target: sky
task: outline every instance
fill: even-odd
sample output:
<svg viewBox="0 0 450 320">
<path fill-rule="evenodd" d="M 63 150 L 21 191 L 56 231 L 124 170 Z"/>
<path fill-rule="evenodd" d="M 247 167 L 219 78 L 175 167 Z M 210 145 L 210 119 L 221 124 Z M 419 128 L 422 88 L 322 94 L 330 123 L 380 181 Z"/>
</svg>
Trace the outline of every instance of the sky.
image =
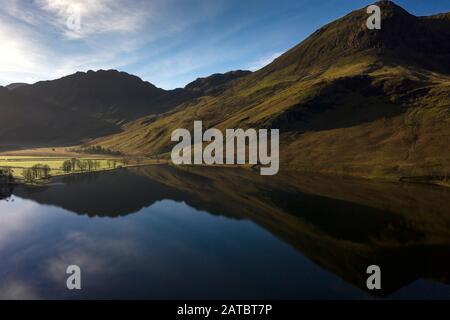
<svg viewBox="0 0 450 320">
<path fill-rule="evenodd" d="M 0 0 L 0 86 L 15 82 L 33 83 L 38 81 L 55 79 L 79 71 L 106 69 L 115 69 L 133 74 L 164 89 L 182 87 L 199 77 L 240 69 L 256 70 L 271 62 L 275 58 L 300 42 L 321 26 L 346 14 L 375 2 L 363 0 Z M 397 0 L 396 3 L 415 15 L 427 15 L 450 11 L 450 0 Z"/>
</svg>

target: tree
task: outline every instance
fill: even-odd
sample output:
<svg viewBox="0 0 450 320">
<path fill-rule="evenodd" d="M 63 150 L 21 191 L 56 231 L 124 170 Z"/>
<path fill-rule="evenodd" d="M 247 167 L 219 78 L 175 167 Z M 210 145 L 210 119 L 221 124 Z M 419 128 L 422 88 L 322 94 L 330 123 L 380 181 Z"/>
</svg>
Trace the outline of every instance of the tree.
<svg viewBox="0 0 450 320">
<path fill-rule="evenodd" d="M 9 185 L 13 183 L 14 181 L 12 170 L 9 168 L 0 168 L 0 185 Z"/>
<path fill-rule="evenodd" d="M 79 170 L 81 170 L 82 165 L 80 160 L 76 158 L 73 158 L 69 161 L 71 161 L 72 169 L 72 171 L 76 171 L 78 167 Z"/>
<path fill-rule="evenodd" d="M 30 183 L 34 183 L 36 179 L 32 169 L 28 168 L 24 169 L 23 169 L 22 173 L 23 179 L 24 177 L 25 182 Z"/>
<path fill-rule="evenodd" d="M 77 168 L 82 171 L 82 163 L 79 159 L 75 159 L 75 167 L 79 167 Z"/>
<path fill-rule="evenodd" d="M 43 165 L 41 169 L 42 170 L 43 178 L 45 179 L 49 179 L 50 177 L 51 168 L 47 165 Z"/>
<path fill-rule="evenodd" d="M 71 170 L 74 171 L 76 170 L 76 160 L 77 159 L 73 158 L 69 161 L 71 161 Z"/>
<path fill-rule="evenodd" d="M 38 179 L 48 179 L 50 176 L 50 172 L 51 170 L 49 166 L 48 165 L 40 164 L 35 164 L 31 169 L 32 173 L 34 176 L 35 180 Z"/>
<path fill-rule="evenodd" d="M 87 161 L 86 159 L 87 169 L 89 171 L 93 171 L 94 169 L 94 161 L 90 159 L 88 159 Z"/>
<path fill-rule="evenodd" d="M 68 173 L 72 171 L 72 162 L 71 160 L 67 160 L 63 162 L 61 169 L 66 173 Z"/>
<path fill-rule="evenodd" d="M 9 168 L 0 168 L 0 199 L 4 199 L 4 198 L 8 199 L 11 196 L 12 192 L 12 184 L 14 183 L 14 179 L 12 174 L 12 170 Z"/>
<path fill-rule="evenodd" d="M 87 161 L 85 160 L 79 162 L 79 167 L 81 171 L 86 171 L 88 166 Z"/>
</svg>

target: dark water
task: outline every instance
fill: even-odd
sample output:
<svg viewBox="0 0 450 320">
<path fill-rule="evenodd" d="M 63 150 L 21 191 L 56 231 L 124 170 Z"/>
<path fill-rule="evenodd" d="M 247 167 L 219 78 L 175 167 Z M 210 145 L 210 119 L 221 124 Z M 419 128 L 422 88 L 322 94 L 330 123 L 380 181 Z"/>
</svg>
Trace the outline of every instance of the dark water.
<svg viewBox="0 0 450 320">
<path fill-rule="evenodd" d="M 445 188 L 407 184 L 397 184 L 282 173 L 275 177 L 262 177 L 250 171 L 233 169 L 203 168 L 178 169 L 162 166 L 151 167 L 55 179 L 52 185 L 41 188 L 20 186 L 12 190 L 12 196 L 0 201 L 0 298 L 150 298 L 154 299 L 179 298 L 250 298 L 328 299 L 343 298 L 371 299 L 376 298 L 450 298 L 450 191 Z M 380 265 L 382 273 L 382 290 L 373 292 L 366 288 L 366 267 L 372 264 Z M 66 269 L 68 265 L 80 265 L 82 272 L 82 291 L 69 291 L 66 287 Z"/>
</svg>

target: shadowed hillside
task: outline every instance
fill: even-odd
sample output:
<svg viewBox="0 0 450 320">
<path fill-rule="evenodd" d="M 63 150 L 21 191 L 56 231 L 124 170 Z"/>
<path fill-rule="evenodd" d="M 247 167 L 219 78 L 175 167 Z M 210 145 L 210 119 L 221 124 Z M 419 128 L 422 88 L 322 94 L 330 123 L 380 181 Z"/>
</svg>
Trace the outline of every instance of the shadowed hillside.
<svg viewBox="0 0 450 320">
<path fill-rule="evenodd" d="M 16 146 L 30 146 L 35 145 L 46 146 L 63 145 L 73 143 L 108 134 L 118 131 L 113 125 L 100 119 L 96 119 L 69 109 L 63 109 L 53 104 L 49 103 L 17 93 L 17 89 L 12 91 L 0 86 L 0 145 L 13 148 Z"/>
<path fill-rule="evenodd" d="M 101 70 L 96 72 L 92 71 L 76 73 L 57 80 L 39 82 L 33 85 L 18 87 L 15 91 L 24 95 L 54 104 L 62 109 L 70 110 L 112 122 L 121 122 L 137 118 L 144 115 L 159 113 L 166 111 L 174 104 L 169 93 L 135 76 L 113 70 Z"/>
</svg>

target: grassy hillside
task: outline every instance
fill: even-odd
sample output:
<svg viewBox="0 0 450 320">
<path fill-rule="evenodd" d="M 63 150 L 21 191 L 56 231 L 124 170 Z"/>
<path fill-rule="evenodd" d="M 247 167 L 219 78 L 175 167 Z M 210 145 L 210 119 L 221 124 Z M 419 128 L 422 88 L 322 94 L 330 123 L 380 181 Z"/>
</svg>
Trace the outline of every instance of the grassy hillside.
<svg viewBox="0 0 450 320">
<path fill-rule="evenodd" d="M 418 175 L 446 175 L 450 170 L 450 97 L 450 32 L 449 13 L 428 17 L 415 17 L 389 1 L 381 1 L 383 30 L 368 30 L 365 26 L 367 15 L 364 8 L 353 12 L 344 17 L 321 28 L 300 44 L 287 52 L 265 68 L 231 82 L 223 92 L 204 96 L 182 105 L 163 115 L 139 119 L 126 125 L 120 133 L 90 143 L 132 154 L 154 155 L 169 152 L 174 144 L 170 142 L 171 132 L 177 128 L 192 128 L 194 120 L 202 120 L 207 127 L 228 128 L 279 128 L 281 133 L 281 167 L 371 177 L 395 177 Z"/>
</svg>

